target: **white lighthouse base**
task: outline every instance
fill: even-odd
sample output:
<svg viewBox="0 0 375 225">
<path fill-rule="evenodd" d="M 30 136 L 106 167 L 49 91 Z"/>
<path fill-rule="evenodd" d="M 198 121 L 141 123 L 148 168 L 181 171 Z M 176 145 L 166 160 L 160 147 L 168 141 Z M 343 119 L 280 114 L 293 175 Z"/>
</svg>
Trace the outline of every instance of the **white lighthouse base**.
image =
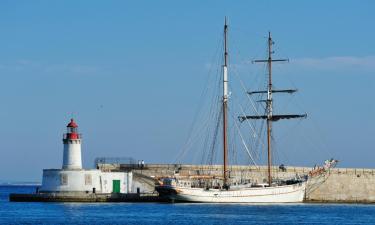
<svg viewBox="0 0 375 225">
<path fill-rule="evenodd" d="M 74 192 L 97 193 L 130 193 L 132 184 L 132 172 L 104 172 L 100 170 L 92 169 L 94 170 L 79 170 L 57 169 L 43 169 L 43 175 L 42 186 L 40 187 L 39 192 Z"/>
</svg>

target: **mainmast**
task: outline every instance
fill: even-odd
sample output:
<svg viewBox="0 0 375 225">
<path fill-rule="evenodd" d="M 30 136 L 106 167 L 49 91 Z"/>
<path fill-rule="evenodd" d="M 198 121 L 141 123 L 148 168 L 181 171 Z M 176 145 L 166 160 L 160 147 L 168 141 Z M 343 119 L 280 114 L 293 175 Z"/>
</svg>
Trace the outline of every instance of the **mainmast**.
<svg viewBox="0 0 375 225">
<path fill-rule="evenodd" d="M 272 178 L 271 169 L 272 165 L 271 144 L 271 137 L 272 121 L 271 123 L 272 115 L 272 39 L 269 31 L 268 40 L 268 63 L 267 61 L 268 67 L 268 78 L 267 99 L 266 103 L 267 121 L 267 151 L 268 171 L 268 176 L 269 186 L 271 186 L 272 182 Z"/>
<path fill-rule="evenodd" d="M 228 68 L 227 70 L 228 62 L 227 40 L 227 33 L 228 27 L 227 22 L 227 18 L 225 18 L 224 33 L 224 55 L 223 76 L 223 102 L 222 100 L 223 108 L 223 160 L 223 175 L 224 181 L 223 186 L 228 189 L 228 177 L 229 177 L 228 165 L 227 150 L 228 152 L 227 145 L 228 147 L 227 138 L 227 114 L 228 92 Z"/>
<path fill-rule="evenodd" d="M 272 151 L 271 147 L 272 133 L 272 122 L 277 121 L 281 119 L 304 118 L 308 115 L 307 114 L 299 115 L 273 115 L 273 102 L 272 93 L 288 93 L 290 94 L 298 91 L 294 89 L 280 90 L 273 90 L 272 83 L 272 62 L 282 62 L 289 61 L 286 59 L 272 59 L 272 54 L 274 53 L 272 50 L 272 46 L 274 43 L 271 37 L 271 33 L 269 31 L 268 36 L 268 59 L 264 60 L 254 60 L 254 62 L 258 62 L 267 63 L 268 73 L 268 80 L 267 91 L 258 91 L 248 92 L 249 95 L 256 94 L 262 94 L 267 93 L 266 108 L 266 115 L 244 116 L 240 116 L 239 118 L 241 122 L 247 119 L 265 119 L 267 122 L 267 159 L 268 169 L 267 167 L 268 175 L 268 182 L 270 187 L 272 184 Z"/>
</svg>

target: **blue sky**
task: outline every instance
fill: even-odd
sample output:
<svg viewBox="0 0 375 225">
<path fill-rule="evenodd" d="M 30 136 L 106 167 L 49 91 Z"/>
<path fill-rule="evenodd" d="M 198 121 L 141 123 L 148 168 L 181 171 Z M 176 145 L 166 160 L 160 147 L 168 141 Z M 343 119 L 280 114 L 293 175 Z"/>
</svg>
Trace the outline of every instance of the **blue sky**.
<svg viewBox="0 0 375 225">
<path fill-rule="evenodd" d="M 0 1 L 0 92 L 2 127 L 0 131 L 1 139 L 0 180 L 40 181 L 43 168 L 60 168 L 62 160 L 62 136 L 66 125 L 73 112 L 84 136 L 83 152 L 84 166 L 91 167 L 96 156 L 129 156 L 149 162 L 172 163 L 186 139 L 189 127 L 193 119 L 213 56 L 221 39 L 224 16 L 228 16 L 230 24 L 230 45 L 241 51 L 238 57 L 233 56 L 233 63 L 257 69 L 245 61 L 264 56 L 265 36 L 270 29 L 277 44 L 276 54 L 291 59 L 289 64 L 275 67 L 275 73 L 288 77 L 301 92 L 298 97 L 304 111 L 309 113 L 308 129 L 301 126 L 300 130 L 314 141 L 306 146 L 296 137 L 297 146 L 301 146 L 301 151 L 288 152 L 294 165 L 311 166 L 329 157 L 339 158 L 342 167 L 375 167 L 372 137 L 375 133 L 375 104 L 373 91 L 375 82 L 375 32 L 373 28 L 375 2 L 369 1 L 130 1 Z M 281 83 L 282 88 L 291 83 Z M 307 147 L 316 144 L 315 148 Z"/>
</svg>

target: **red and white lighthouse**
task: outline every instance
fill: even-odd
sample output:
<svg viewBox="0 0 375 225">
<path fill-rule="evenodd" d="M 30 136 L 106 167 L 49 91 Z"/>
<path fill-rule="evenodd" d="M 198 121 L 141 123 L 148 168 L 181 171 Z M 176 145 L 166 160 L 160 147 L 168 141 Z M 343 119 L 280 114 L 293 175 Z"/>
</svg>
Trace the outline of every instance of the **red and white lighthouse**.
<svg viewBox="0 0 375 225">
<path fill-rule="evenodd" d="M 78 133 L 78 126 L 72 118 L 70 122 L 67 126 L 67 133 L 64 134 L 63 139 L 64 148 L 63 151 L 63 164 L 62 168 L 65 169 L 82 169 L 81 148 L 81 134 Z"/>
</svg>

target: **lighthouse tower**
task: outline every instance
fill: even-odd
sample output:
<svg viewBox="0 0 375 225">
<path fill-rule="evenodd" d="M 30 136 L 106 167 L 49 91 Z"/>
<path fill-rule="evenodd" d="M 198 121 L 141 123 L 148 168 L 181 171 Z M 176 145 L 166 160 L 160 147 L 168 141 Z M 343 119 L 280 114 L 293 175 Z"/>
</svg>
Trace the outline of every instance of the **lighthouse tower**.
<svg viewBox="0 0 375 225">
<path fill-rule="evenodd" d="M 64 148 L 63 151 L 63 163 L 62 168 L 65 169 L 82 169 L 81 150 L 81 134 L 78 133 L 78 126 L 72 118 L 70 122 L 67 126 L 67 133 L 64 134 L 63 139 Z"/>
</svg>

